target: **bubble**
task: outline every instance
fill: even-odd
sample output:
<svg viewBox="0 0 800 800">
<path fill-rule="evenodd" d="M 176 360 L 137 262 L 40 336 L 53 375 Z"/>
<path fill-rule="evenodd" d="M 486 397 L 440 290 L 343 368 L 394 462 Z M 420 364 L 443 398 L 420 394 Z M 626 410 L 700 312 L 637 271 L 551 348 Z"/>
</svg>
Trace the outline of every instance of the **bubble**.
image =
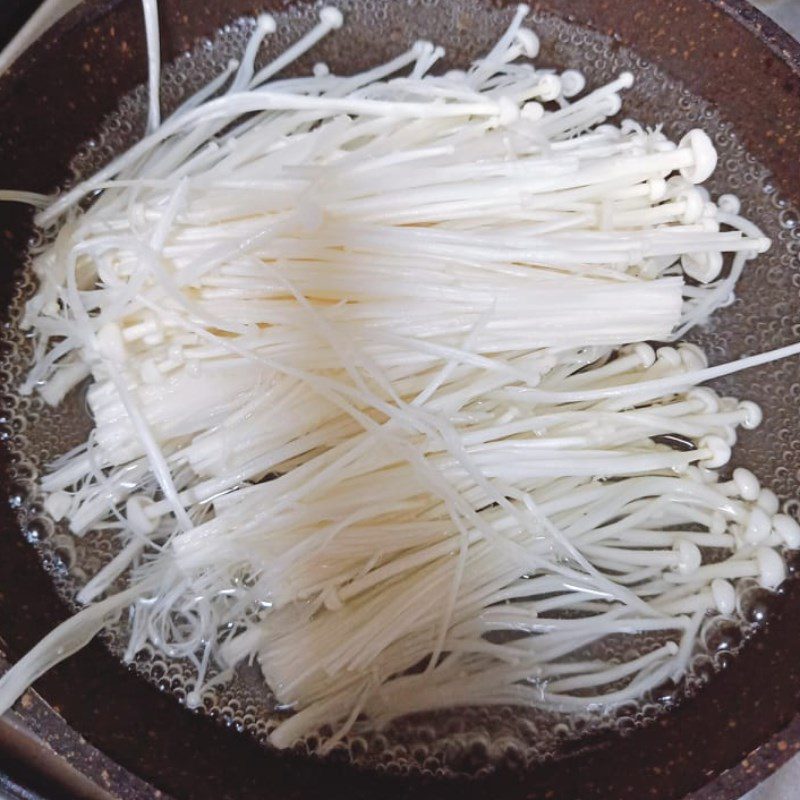
<svg viewBox="0 0 800 800">
<path fill-rule="evenodd" d="M 35 493 L 35 488 L 31 482 L 20 480 L 15 480 L 8 486 L 8 503 L 11 508 L 16 510 L 20 510 L 24 508 L 26 503 Z"/>
<path fill-rule="evenodd" d="M 636 728 L 636 719 L 632 716 L 620 716 L 616 722 L 616 729 L 624 735 L 632 733 Z"/>
<path fill-rule="evenodd" d="M 671 708 L 679 702 L 681 695 L 681 686 L 673 681 L 669 680 L 654 688 L 650 693 L 651 699 L 659 706 L 665 708 Z"/>
<path fill-rule="evenodd" d="M 703 636 L 705 645 L 711 654 L 723 652 L 733 652 L 740 646 L 743 636 L 741 625 L 735 621 L 724 618 L 718 618 L 712 620 L 705 630 Z"/>
<path fill-rule="evenodd" d="M 756 626 L 761 626 L 767 623 L 777 604 L 778 599 L 775 594 L 759 587 L 753 587 L 741 595 L 740 604 L 741 612 L 743 616 L 747 621 Z"/>
<path fill-rule="evenodd" d="M 47 517 L 33 517 L 28 522 L 24 529 L 24 534 L 27 541 L 32 544 L 37 544 L 42 542 L 48 538 L 53 532 L 53 522 Z"/>
</svg>

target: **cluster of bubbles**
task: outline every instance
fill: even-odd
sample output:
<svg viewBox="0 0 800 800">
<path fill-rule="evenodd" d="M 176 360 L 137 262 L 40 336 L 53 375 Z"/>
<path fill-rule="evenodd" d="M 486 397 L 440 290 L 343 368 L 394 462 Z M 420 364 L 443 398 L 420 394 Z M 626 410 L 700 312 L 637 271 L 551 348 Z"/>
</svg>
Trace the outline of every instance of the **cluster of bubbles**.
<svg viewBox="0 0 800 800">
<path fill-rule="evenodd" d="M 768 172 L 747 152 L 731 125 L 713 108 L 669 76 L 609 38 L 542 12 L 533 12 L 531 24 L 543 43 L 538 63 L 573 67 L 587 74 L 589 87 L 608 81 L 626 69 L 636 74 L 635 86 L 625 95 L 625 113 L 646 125 L 663 124 L 667 135 L 676 139 L 692 127 L 703 127 L 713 138 L 720 154 L 719 167 L 709 187 L 714 193 L 735 192 L 742 201 L 743 212 L 773 238 L 773 248 L 743 275 L 737 294 L 749 298 L 721 311 L 711 326 L 692 335 L 714 363 L 763 350 L 800 337 L 790 300 L 800 294 L 800 214 L 785 201 Z M 564 743 L 601 730 L 635 731 L 702 686 L 724 667 L 766 619 L 777 599 L 747 579 L 738 583 L 736 618 L 710 618 L 702 629 L 690 672 L 681 686 L 663 686 L 638 703 L 619 708 L 613 717 L 589 714 L 557 714 L 508 706 L 459 709 L 397 720 L 381 731 L 350 735 L 328 757 L 392 773 L 481 774 L 497 763 L 520 768 L 555 755 Z M 22 533 L 34 547 L 64 600 L 72 604 L 78 589 L 114 555 L 114 538 L 99 532 L 78 539 L 48 519 L 37 491 L 37 475 L 50 460 L 85 439 L 91 427 L 81 391 L 73 392 L 56 411 L 47 407 L 36 397 L 21 397 L 14 393 L 29 365 L 30 342 L 16 324 L 35 285 L 30 270 L 19 277 L 0 348 L 0 438 L 10 454 L 13 486 L 8 500 L 16 510 Z M 347 19 L 345 30 L 322 44 L 295 69 L 307 71 L 317 59 L 340 71 L 364 66 L 401 49 L 414 38 L 432 30 L 443 33 L 449 64 L 462 64 L 490 46 L 509 14 L 473 0 L 431 5 L 422 0 L 394 3 L 345 1 L 339 4 Z M 748 374 L 743 394 L 763 407 L 765 419 L 756 436 L 743 432 L 732 467 L 744 463 L 781 497 L 787 498 L 795 487 L 800 467 L 800 433 L 796 421 L 800 376 L 796 362 L 787 360 Z M 283 715 L 254 665 L 240 670 L 233 681 L 206 692 L 198 710 L 264 743 Z M 237 20 L 163 70 L 162 99 L 166 113 L 242 53 L 254 21 Z M 75 181 L 88 176 L 136 141 L 143 131 L 147 98 L 143 86 L 121 99 L 118 111 L 105 120 L 97 136 L 77 153 L 72 164 Z M 190 664 L 168 659 L 149 646 L 138 654 L 132 666 L 146 679 L 183 702 L 193 688 L 194 674 Z M 277 53 L 313 24 L 318 10 L 309 3 L 280 16 L 277 34 L 268 41 L 270 52 Z M 602 657 L 610 662 L 648 652 L 663 643 L 651 635 L 604 641 Z M 121 656 L 126 640 L 125 620 L 105 636 L 110 649 Z M 296 745 L 300 752 L 313 752 L 317 743 L 312 735 Z M 725 379 L 723 390 L 733 394 L 738 375 Z M 789 501 L 788 513 L 797 513 L 799 500 Z"/>
</svg>

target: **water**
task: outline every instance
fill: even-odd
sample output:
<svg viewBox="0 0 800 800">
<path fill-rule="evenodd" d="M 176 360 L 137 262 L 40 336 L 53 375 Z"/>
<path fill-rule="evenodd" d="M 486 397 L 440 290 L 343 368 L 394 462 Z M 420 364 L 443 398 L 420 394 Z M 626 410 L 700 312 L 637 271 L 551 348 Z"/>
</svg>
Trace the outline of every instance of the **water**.
<svg viewBox="0 0 800 800">
<path fill-rule="evenodd" d="M 743 214 L 757 223 L 773 240 L 773 249 L 750 267 L 740 283 L 737 303 L 719 313 L 710 327 L 693 336 L 714 363 L 774 347 L 800 338 L 800 327 L 790 311 L 800 288 L 800 214 L 786 202 L 771 175 L 744 148 L 733 129 L 714 108 L 648 62 L 607 37 L 539 12 L 531 23 L 543 42 L 538 64 L 578 68 L 587 74 L 589 87 L 611 79 L 625 69 L 636 75 L 636 84 L 625 96 L 624 113 L 647 125 L 661 123 L 673 139 L 700 125 L 712 136 L 720 154 L 719 169 L 708 187 L 713 193 L 734 192 L 741 198 Z M 753 629 L 764 622 L 777 599 L 748 580 L 738 584 L 738 619 L 708 619 L 699 638 L 691 672 L 682 687 L 663 686 L 642 701 L 619 709 L 612 719 L 589 715 L 562 715 L 509 707 L 474 708 L 416 716 L 395 722 L 382 731 L 347 738 L 330 757 L 396 773 L 419 771 L 440 775 L 459 773 L 480 774 L 500 762 L 517 767 L 550 758 L 564 743 L 608 727 L 629 732 L 653 720 L 688 693 L 696 692 L 745 645 Z M 81 391 L 73 392 L 57 411 L 46 407 L 38 398 L 18 396 L 6 389 L 0 435 L 10 448 L 14 483 L 10 499 L 18 514 L 21 531 L 38 553 L 64 600 L 71 603 L 78 589 L 115 554 L 115 540 L 102 534 L 75 538 L 44 515 L 37 487 L 38 472 L 54 457 L 84 440 L 91 428 Z M 510 15 L 472 0 L 437 5 L 420 0 L 393 3 L 348 1 L 339 4 L 347 18 L 345 29 L 325 42 L 297 67 L 306 72 L 314 61 L 325 60 L 334 71 L 346 73 L 398 52 L 415 39 L 443 32 L 436 40 L 448 49 L 448 66 L 463 65 L 493 44 Z M 757 401 L 765 411 L 765 422 L 756 433 L 742 432 L 731 467 L 746 464 L 796 513 L 800 506 L 796 488 L 800 465 L 800 433 L 795 420 L 800 391 L 800 368 L 789 360 L 719 382 L 721 390 Z M 199 710 L 263 742 L 285 712 L 278 710 L 256 667 L 242 669 L 231 684 L 205 694 Z M 162 92 L 165 109 L 174 108 L 185 95 L 197 89 L 241 54 L 253 21 L 238 20 L 164 70 Z M 75 156 L 72 165 L 76 181 L 87 176 L 135 141 L 143 129 L 147 97 L 142 87 L 121 100 L 119 108 Z M 151 648 L 140 653 L 134 665 L 142 676 L 183 702 L 194 685 L 194 670 L 186 663 L 166 660 Z M 0 361 L 0 383 L 7 388 L 20 385 L 30 360 L 30 342 L 13 323 L 3 334 L 7 346 Z M 278 53 L 316 20 L 313 5 L 279 17 L 279 32 L 269 40 L 269 53 Z M 649 635 L 605 640 L 601 655 L 608 660 L 650 651 L 664 641 Z M 17 286 L 12 305 L 12 320 L 19 319 L 25 299 L 36 289 L 32 274 L 25 274 Z M 106 635 L 108 646 L 120 655 L 126 634 L 123 625 Z M 319 737 L 311 736 L 296 746 L 312 753 Z"/>
</svg>

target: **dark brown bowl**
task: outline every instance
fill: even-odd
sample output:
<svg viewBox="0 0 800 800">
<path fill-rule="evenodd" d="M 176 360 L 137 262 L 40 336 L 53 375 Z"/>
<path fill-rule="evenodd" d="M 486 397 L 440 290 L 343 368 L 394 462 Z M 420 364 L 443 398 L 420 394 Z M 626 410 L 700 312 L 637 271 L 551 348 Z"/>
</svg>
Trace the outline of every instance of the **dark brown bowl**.
<svg viewBox="0 0 800 800">
<path fill-rule="evenodd" d="M 206 717 L 191 713 L 125 668 L 97 642 L 40 680 L 35 687 L 51 708 L 28 692 L 13 719 L 25 721 L 69 765 L 116 797 L 262 798 L 366 798 L 529 798 L 671 800 L 696 791 L 695 798 L 735 798 L 762 779 L 800 747 L 800 581 L 789 581 L 769 622 L 707 687 L 660 720 L 627 736 L 606 734 L 573 749 L 565 746 L 551 762 L 525 771 L 498 769 L 479 779 L 435 779 L 356 770 L 346 765 L 273 752 Z M 800 46 L 742 0 L 535 0 L 534 7 L 612 36 L 612 47 L 627 46 L 718 108 L 748 149 L 771 172 L 787 203 L 800 206 Z M 67 162 L 123 95 L 145 79 L 146 64 L 139 0 L 87 0 L 26 54 L 0 83 L 0 186 L 50 192 L 68 178 Z M 12 507 L 5 501 L 0 506 L 0 631 L 9 659 L 18 657 L 68 614 L 30 545 L 21 534 Z M 294 5 L 288 0 L 160 0 L 164 57 L 171 60 L 236 16 Z M 30 212 L 18 206 L 0 205 L 0 308 L 7 308 L 31 229 Z M 10 448 L 4 448 L 1 463 L 4 499 L 15 494 L 8 477 Z M 412 37 L 406 29 L 385 29 L 382 33 L 398 46 Z M 90 797 L 90 785 L 72 775 L 72 794 Z M 419 2 L 421 19 L 435 2 Z M 467 26 L 449 37 L 470 37 Z M 787 298 L 796 316 L 799 300 Z M 493 8 L 511 4 L 486 0 Z"/>
</svg>

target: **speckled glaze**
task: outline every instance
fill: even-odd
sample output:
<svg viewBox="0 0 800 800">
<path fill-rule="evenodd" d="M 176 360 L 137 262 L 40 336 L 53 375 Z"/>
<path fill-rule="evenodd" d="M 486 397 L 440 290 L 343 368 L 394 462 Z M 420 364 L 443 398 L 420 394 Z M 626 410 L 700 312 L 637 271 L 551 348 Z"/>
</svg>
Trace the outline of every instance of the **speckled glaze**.
<svg viewBox="0 0 800 800">
<path fill-rule="evenodd" d="M 64 760 L 116 798 L 151 798 L 312 800 L 436 799 L 581 800 L 673 800 L 688 795 L 693 800 L 734 800 L 800 748 L 800 641 L 800 580 L 789 583 L 778 612 L 737 659 L 700 694 L 653 725 L 626 737 L 602 735 L 573 751 L 565 747 L 558 760 L 525 772 L 501 770 L 481 780 L 454 779 L 446 781 L 356 771 L 347 765 L 270 752 L 206 718 L 190 713 L 124 668 L 97 642 L 43 678 L 36 686 L 53 711 L 29 692 L 16 712 Z M 790 200 L 800 204 L 800 47 L 742 0 L 543 0 L 532 4 L 608 34 L 653 61 L 723 109 L 750 151 L 778 177 Z M 118 98 L 145 78 L 145 54 L 139 0 L 90 0 L 67 17 L 0 82 L 0 184 L 48 192 L 65 180 L 67 159 L 115 106 Z M 13 514 L 5 502 L 0 503 L 0 631 L 8 656 L 16 659 L 67 614 L 30 547 L 18 533 Z M 284 0 L 160 0 L 165 58 L 172 59 L 237 15 L 290 5 Z M 30 232 L 30 213 L 18 206 L 1 205 L 0 210 L 0 265 L 18 264 Z M 0 276 L 0 309 L 9 303 L 13 276 L 8 270 Z"/>
</svg>

